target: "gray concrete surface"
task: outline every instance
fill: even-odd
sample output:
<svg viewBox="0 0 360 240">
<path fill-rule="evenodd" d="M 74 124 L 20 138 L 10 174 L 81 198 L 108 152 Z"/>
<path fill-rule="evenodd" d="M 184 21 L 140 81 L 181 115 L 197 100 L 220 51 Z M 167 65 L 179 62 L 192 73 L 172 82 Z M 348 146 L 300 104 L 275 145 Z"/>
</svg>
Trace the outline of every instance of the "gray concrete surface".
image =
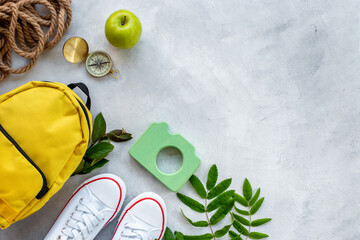
<svg viewBox="0 0 360 240">
<path fill-rule="evenodd" d="M 360 136 L 359 1 L 292 0 L 248 1 L 231 0 L 133 1 L 114 0 L 102 1 L 77 1 L 72 2 L 73 20 L 70 28 L 57 47 L 44 52 L 33 69 L 25 74 L 11 77 L 0 83 L 0 95 L 31 80 L 46 80 L 66 83 L 82 81 L 89 85 L 92 94 L 94 115 L 101 111 L 107 120 L 109 130 L 123 127 L 133 134 L 135 140 L 117 145 L 109 157 L 112 161 L 107 166 L 87 176 L 72 177 L 61 190 L 39 211 L 32 216 L 0 232 L 0 240 L 40 239 L 44 237 L 72 191 L 86 178 L 104 172 L 116 173 L 126 182 L 128 190 L 126 203 L 142 191 L 154 191 L 162 195 L 168 205 L 169 227 L 190 234 L 205 233 L 207 229 L 193 229 L 181 216 L 179 209 L 183 208 L 189 216 L 200 220 L 203 216 L 192 213 L 167 189 L 127 155 L 129 148 L 152 122 L 166 121 L 174 132 L 181 134 L 194 144 L 202 163 L 196 174 L 203 180 L 212 163 L 218 164 L 221 178 L 233 177 L 232 188 L 239 190 L 245 177 L 249 178 L 254 188 L 260 187 L 265 201 L 257 217 L 272 217 L 273 221 L 256 230 L 270 234 L 270 239 L 283 240 L 360 240 L 360 173 L 359 150 Z M 94 79 L 87 74 L 84 64 L 72 65 L 63 59 L 61 51 L 64 41 L 71 36 L 81 36 L 87 40 L 91 50 L 105 50 L 112 56 L 115 67 L 120 69 L 122 74 L 118 81 L 108 76 L 101 79 Z M 108 16 L 117 9 L 129 9 L 139 17 L 143 25 L 143 35 L 138 45 L 130 50 L 119 50 L 109 45 L 104 36 L 104 25 Z M 115 225 L 115 221 L 102 230 L 96 239 L 110 239 Z M 191 186 L 187 184 L 180 192 L 195 196 Z"/>
</svg>

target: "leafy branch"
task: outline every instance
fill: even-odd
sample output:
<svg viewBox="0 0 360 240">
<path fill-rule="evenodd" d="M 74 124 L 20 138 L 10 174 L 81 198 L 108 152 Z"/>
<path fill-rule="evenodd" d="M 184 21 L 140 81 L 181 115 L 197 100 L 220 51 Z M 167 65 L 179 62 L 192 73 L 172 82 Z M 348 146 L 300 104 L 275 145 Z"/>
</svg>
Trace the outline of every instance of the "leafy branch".
<svg viewBox="0 0 360 240">
<path fill-rule="evenodd" d="M 106 122 L 101 112 L 96 117 L 93 126 L 92 138 L 91 143 L 79 165 L 73 174 L 73 175 L 80 174 L 86 174 L 92 172 L 92 171 L 105 165 L 109 160 L 105 159 L 111 151 L 113 151 L 114 147 L 111 143 L 111 141 L 116 142 L 121 142 L 130 140 L 132 137 L 130 133 L 128 133 L 123 129 L 117 129 L 110 132 L 106 134 Z"/>
<path fill-rule="evenodd" d="M 204 213 L 204 220 L 194 221 L 186 216 L 181 208 L 181 212 L 188 222 L 195 227 L 208 227 L 210 232 L 202 235 L 197 235 L 193 236 L 187 235 L 177 232 L 173 235 L 170 229 L 167 229 L 168 235 L 165 233 L 165 240 L 207 240 L 219 238 L 224 236 L 228 233 L 231 239 L 234 240 L 252 239 L 260 239 L 268 237 L 267 233 L 251 232 L 251 228 L 260 226 L 270 221 L 272 218 L 265 218 L 254 220 L 251 218 L 260 209 L 265 197 L 259 199 L 260 195 L 260 187 L 253 196 L 252 187 L 248 179 L 245 179 L 242 189 L 242 195 L 235 193 L 235 190 L 228 190 L 231 184 L 232 178 L 225 179 L 217 184 L 218 178 L 218 169 L 214 163 L 209 170 L 206 184 L 206 188 L 197 176 L 193 175 L 189 180 L 198 195 L 205 202 L 203 204 L 196 200 L 181 193 L 177 193 L 177 197 L 187 206 L 191 209 L 200 213 Z M 231 216 L 231 223 L 215 231 L 214 226 L 229 215 Z M 247 208 L 243 210 L 234 205 L 235 201 Z M 236 212 L 231 212 L 234 207 Z M 232 226 L 236 231 L 231 230 Z M 210 216 L 213 211 L 215 212 Z"/>
<path fill-rule="evenodd" d="M 268 235 L 264 233 L 256 232 L 251 232 L 251 228 L 260 226 L 270 221 L 272 218 L 265 218 L 254 220 L 252 220 L 252 216 L 257 213 L 261 206 L 265 198 L 263 197 L 259 199 L 260 195 L 260 189 L 259 187 L 253 196 L 252 193 L 252 187 L 250 183 L 247 178 L 246 178 L 243 184 L 242 192 L 243 196 L 239 195 L 241 194 L 234 193 L 233 197 L 235 200 L 237 202 L 247 209 L 245 210 L 235 207 L 234 206 L 236 213 L 232 212 L 231 214 L 234 219 L 232 226 L 237 230 L 237 233 L 233 231 L 229 230 L 229 235 L 232 239 L 236 240 L 240 240 L 244 239 L 240 236 L 246 237 L 245 240 L 249 239 L 260 239 L 268 237 Z M 244 218 L 247 217 L 248 219 Z"/>
<path fill-rule="evenodd" d="M 193 210 L 205 214 L 206 220 L 193 221 L 187 217 L 181 209 L 182 213 L 188 222 L 195 227 L 209 227 L 210 233 L 196 236 L 190 236 L 184 235 L 184 240 L 197 239 L 215 239 L 226 235 L 233 224 L 226 225 L 216 231 L 214 229 L 214 225 L 218 224 L 222 220 L 230 213 L 234 205 L 233 195 L 235 191 L 231 190 L 226 191 L 231 184 L 232 180 L 231 178 L 226 179 L 217 184 L 218 176 L 218 170 L 215 164 L 209 169 L 206 185 L 206 190 L 203 184 L 197 176 L 193 175 L 189 180 L 191 184 L 199 196 L 204 200 L 204 204 L 201 203 L 181 193 L 177 193 L 178 198 L 186 205 Z M 216 212 L 210 216 L 210 213 L 214 211 Z M 212 201 L 208 203 L 211 199 Z"/>
</svg>

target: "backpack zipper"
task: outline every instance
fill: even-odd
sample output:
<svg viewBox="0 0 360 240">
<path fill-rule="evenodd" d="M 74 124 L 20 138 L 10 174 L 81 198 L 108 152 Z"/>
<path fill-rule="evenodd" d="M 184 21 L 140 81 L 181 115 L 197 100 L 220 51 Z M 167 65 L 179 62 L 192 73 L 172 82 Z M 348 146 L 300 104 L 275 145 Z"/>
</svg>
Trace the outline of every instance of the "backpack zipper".
<svg viewBox="0 0 360 240">
<path fill-rule="evenodd" d="M 88 124 L 89 134 L 89 144 L 90 142 L 91 135 L 90 122 L 89 117 L 86 109 L 87 109 L 81 101 L 75 97 L 79 103 L 84 113 Z"/>
<path fill-rule="evenodd" d="M 47 182 L 46 178 L 44 174 L 41 170 L 31 159 L 25 152 L 18 144 L 7 132 L 0 123 L 0 130 L 3 134 L 17 149 L 26 159 L 27 161 L 31 163 L 34 168 L 39 172 L 42 178 L 43 182 L 42 188 L 41 189 L 39 193 L 37 194 L 36 199 L 40 199 L 46 194 L 49 189 L 47 186 Z"/>
</svg>

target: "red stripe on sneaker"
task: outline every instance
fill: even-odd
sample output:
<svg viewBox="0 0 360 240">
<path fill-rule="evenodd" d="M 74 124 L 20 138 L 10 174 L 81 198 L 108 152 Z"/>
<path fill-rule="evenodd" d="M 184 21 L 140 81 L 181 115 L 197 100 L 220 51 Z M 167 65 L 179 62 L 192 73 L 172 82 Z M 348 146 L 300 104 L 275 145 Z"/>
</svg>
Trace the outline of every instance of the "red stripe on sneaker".
<svg viewBox="0 0 360 240">
<path fill-rule="evenodd" d="M 114 232 L 112 239 L 113 239 L 117 231 L 120 224 L 127 213 L 128 211 L 138 203 L 145 200 L 152 200 L 156 202 L 159 206 L 162 212 L 162 216 L 163 220 L 162 225 L 162 230 L 158 239 L 159 240 L 160 240 L 164 231 L 165 218 L 164 211 L 162 206 L 156 199 L 148 197 L 144 198 L 143 198 L 137 201 L 128 208 L 123 215 L 120 220 Z"/>
<path fill-rule="evenodd" d="M 111 217 L 106 223 L 104 226 L 109 223 L 110 219 L 111 221 L 113 217 L 114 217 L 117 212 L 121 202 L 122 198 L 122 190 L 120 185 L 115 179 L 108 177 L 103 177 L 95 179 L 94 179 L 84 184 L 77 189 L 72 195 L 66 203 L 65 205 L 58 216 L 54 222 L 52 226 L 54 225 L 56 221 L 59 217 L 68 204 L 75 195 L 85 186 L 91 183 L 99 180 L 106 179 L 114 181 L 118 186 L 120 191 L 120 196 L 119 201 L 117 205 L 116 209 L 114 213 Z"/>
</svg>

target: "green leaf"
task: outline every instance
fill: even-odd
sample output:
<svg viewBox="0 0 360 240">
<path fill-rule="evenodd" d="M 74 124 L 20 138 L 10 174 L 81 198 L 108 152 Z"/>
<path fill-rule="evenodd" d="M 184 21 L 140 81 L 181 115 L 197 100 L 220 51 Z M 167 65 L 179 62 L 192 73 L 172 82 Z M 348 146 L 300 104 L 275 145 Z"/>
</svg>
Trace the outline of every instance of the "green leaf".
<svg viewBox="0 0 360 240">
<path fill-rule="evenodd" d="M 102 159 L 106 157 L 114 148 L 114 147 L 112 144 L 104 142 L 101 142 L 93 146 L 86 151 L 86 156 L 91 159 Z"/>
<path fill-rule="evenodd" d="M 104 136 L 98 140 L 100 141 L 98 142 L 105 142 L 110 143 L 110 139 L 106 136 Z"/>
<path fill-rule="evenodd" d="M 109 139 L 106 135 L 102 137 L 98 140 L 101 141 L 109 140 Z"/>
<path fill-rule="evenodd" d="M 184 235 L 180 232 L 175 231 L 175 233 L 174 233 L 177 240 L 184 240 Z"/>
<path fill-rule="evenodd" d="M 204 205 L 191 198 L 180 193 L 177 193 L 177 197 L 186 205 L 190 208 L 200 213 L 204 213 L 205 212 L 205 208 Z"/>
<path fill-rule="evenodd" d="M 109 162 L 109 160 L 105 159 L 103 159 L 94 165 L 85 169 L 81 172 L 78 174 L 86 174 L 91 172 L 96 169 L 100 168 L 105 165 L 105 164 Z"/>
<path fill-rule="evenodd" d="M 249 202 L 249 206 L 252 206 L 258 199 L 260 195 L 260 189 L 259 187 L 255 194 Z"/>
<path fill-rule="evenodd" d="M 100 139 L 106 132 L 106 123 L 104 118 L 101 112 L 96 116 L 94 123 L 92 135 L 92 139 L 93 143 L 94 143 Z"/>
<path fill-rule="evenodd" d="M 234 205 L 236 212 L 238 212 L 240 214 L 248 216 L 249 214 L 250 216 L 249 211 L 240 209 L 235 206 Z"/>
<path fill-rule="evenodd" d="M 261 239 L 269 237 L 267 234 L 256 232 L 251 232 L 249 235 L 250 238 L 253 239 Z"/>
<path fill-rule="evenodd" d="M 246 207 L 250 206 L 248 205 L 248 201 L 240 195 L 236 193 L 235 192 L 233 196 L 235 200 L 236 201 L 245 207 Z"/>
<path fill-rule="evenodd" d="M 249 233 L 248 231 L 240 222 L 239 223 L 236 219 L 233 223 L 234 228 L 241 234 L 245 235 L 246 237 Z"/>
<path fill-rule="evenodd" d="M 271 218 L 264 218 L 262 219 L 258 219 L 251 222 L 251 226 L 254 227 L 256 227 L 264 224 L 272 220 Z"/>
<path fill-rule="evenodd" d="M 93 160 L 86 157 L 82 158 L 85 160 L 85 164 L 84 169 L 89 168 L 91 165 L 91 163 Z"/>
<path fill-rule="evenodd" d="M 230 239 L 233 240 L 244 240 L 241 238 L 241 234 L 238 235 L 234 238 Z"/>
<path fill-rule="evenodd" d="M 234 218 L 241 223 L 246 226 L 250 226 L 250 224 L 249 220 L 246 219 L 241 216 L 234 213 L 233 214 Z"/>
<path fill-rule="evenodd" d="M 232 239 L 238 236 L 239 235 L 235 232 L 231 230 L 230 229 L 229 234 L 230 238 Z"/>
<path fill-rule="evenodd" d="M 243 195 L 248 202 L 251 199 L 252 195 L 252 188 L 250 183 L 247 178 L 246 178 L 243 184 Z"/>
<path fill-rule="evenodd" d="M 184 235 L 184 240 L 209 240 L 213 238 L 213 235 L 209 233 L 201 235 Z"/>
<path fill-rule="evenodd" d="M 217 196 L 222 193 L 231 185 L 232 179 L 230 178 L 222 181 L 213 188 L 208 194 L 208 199 L 211 199 Z"/>
<path fill-rule="evenodd" d="M 74 172 L 73 175 L 80 173 L 84 168 L 85 166 L 85 161 L 83 158 L 80 162 L 80 163 Z"/>
<path fill-rule="evenodd" d="M 229 237 L 230 235 L 231 240 L 244 240 L 241 238 L 241 234 L 237 234 L 236 232 L 230 230 L 229 233 Z"/>
<path fill-rule="evenodd" d="M 132 139 L 132 134 L 128 133 L 123 129 L 117 129 L 112 131 L 108 133 L 107 132 L 107 137 L 111 140 L 115 142 L 122 142 L 127 141 L 131 139 Z"/>
<path fill-rule="evenodd" d="M 218 208 L 225 202 L 232 197 L 235 191 L 234 190 L 230 190 L 221 194 L 216 198 L 212 201 L 211 201 L 207 207 L 207 211 L 210 212 Z"/>
<path fill-rule="evenodd" d="M 250 212 L 252 215 L 256 213 L 258 211 L 262 204 L 264 200 L 264 197 L 262 198 L 256 202 L 250 210 Z"/>
<path fill-rule="evenodd" d="M 207 181 L 206 186 L 209 191 L 215 186 L 218 178 L 218 170 L 216 165 L 214 165 L 216 164 L 212 165 L 210 169 L 209 169 Z"/>
<path fill-rule="evenodd" d="M 228 225 L 227 225 L 222 228 L 223 229 L 217 230 L 214 234 L 217 239 L 218 238 L 222 237 L 228 233 L 232 225 L 232 224 Z"/>
<path fill-rule="evenodd" d="M 206 191 L 202 183 L 197 176 L 193 175 L 192 175 L 189 180 L 191 184 L 201 198 L 206 198 Z"/>
<path fill-rule="evenodd" d="M 181 210 L 182 214 L 187 220 L 190 224 L 196 227 L 207 227 L 209 225 L 207 221 L 200 221 L 194 222 L 185 215 L 182 209 Z"/>
<path fill-rule="evenodd" d="M 103 142 L 110 143 L 112 142 L 108 139 L 105 139 L 98 142 Z"/>
<path fill-rule="evenodd" d="M 210 224 L 213 225 L 217 224 L 219 222 L 230 212 L 233 207 L 234 203 L 234 200 L 232 199 L 228 201 L 216 211 L 210 219 Z"/>
<path fill-rule="evenodd" d="M 164 234 L 164 240 L 175 240 L 175 237 L 170 228 L 167 227 Z"/>
<path fill-rule="evenodd" d="M 94 165 L 102 160 L 101 157 L 100 159 L 96 159 L 92 160 L 91 164 L 90 165 L 90 166 L 94 166 Z"/>
</svg>

